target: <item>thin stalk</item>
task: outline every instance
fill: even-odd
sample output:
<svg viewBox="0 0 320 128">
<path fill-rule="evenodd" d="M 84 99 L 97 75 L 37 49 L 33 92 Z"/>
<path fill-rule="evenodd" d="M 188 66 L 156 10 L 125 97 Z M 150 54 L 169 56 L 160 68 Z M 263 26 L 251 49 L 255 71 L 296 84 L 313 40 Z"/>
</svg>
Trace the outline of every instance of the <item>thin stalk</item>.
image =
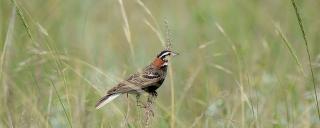
<svg viewBox="0 0 320 128">
<path fill-rule="evenodd" d="M 20 8 L 16 2 L 16 0 L 11 0 L 11 1 L 14 5 L 21 20 L 22 20 L 23 26 L 24 26 L 26 30 L 28 35 L 32 42 L 34 42 L 33 36 L 32 36 L 30 27 L 29 26 L 27 23 L 23 13 L 22 12 L 21 8 Z"/>
<path fill-rule="evenodd" d="M 301 33 L 302 31 L 302 36 L 304 40 L 306 50 L 308 57 L 309 68 L 312 76 L 312 79 L 314 92 L 316 103 L 317 110 L 318 114 L 318 118 L 320 119 L 320 113 L 318 99 L 316 87 L 315 76 L 314 78 L 314 73 L 311 62 L 311 57 L 309 49 L 308 42 L 306 36 L 306 34 L 304 30 L 304 26 L 303 26 L 301 17 L 297 6 L 294 0 L 291 0 L 292 5 L 294 9 L 299 25 Z"/>
<path fill-rule="evenodd" d="M 122 17 L 124 21 L 123 29 L 128 43 L 129 45 L 130 50 L 132 59 L 133 59 L 134 62 L 135 59 L 135 54 L 133 46 L 132 41 L 131 35 L 130 28 L 128 21 L 128 17 L 127 17 L 123 2 L 123 0 L 118 0 L 118 3 L 119 1 L 121 11 Z"/>
<path fill-rule="evenodd" d="M 286 46 L 290 53 L 292 57 L 295 61 L 296 62 L 301 73 L 304 77 L 306 77 L 305 73 L 303 69 L 302 65 L 299 60 L 297 55 L 296 55 L 294 50 L 292 46 L 287 39 L 282 31 L 280 27 L 280 25 L 275 25 L 276 29 L 280 36 L 283 42 Z"/>
<path fill-rule="evenodd" d="M 7 82 L 7 76 L 5 72 L 4 74 L 4 70 L 6 70 L 6 66 L 8 65 L 9 58 L 7 58 L 8 54 L 8 48 L 9 50 L 13 39 L 14 30 L 16 18 L 16 8 L 14 7 L 13 6 L 9 22 L 9 26 L 7 31 L 5 40 L 3 48 L 1 55 L 0 62 L 0 81 L 2 86 L 3 84 L 3 102 L 1 103 L 5 104 L 5 109 L 7 117 L 8 125 L 11 128 L 15 127 L 14 126 L 14 121 L 13 123 L 11 108 L 10 110 L 8 105 L 9 95 L 9 86 Z"/>
<path fill-rule="evenodd" d="M 171 128 L 175 128 L 175 87 L 174 89 L 173 75 L 172 68 L 173 67 L 169 66 L 169 75 L 170 79 L 171 91 L 171 122 L 170 124 Z"/>
<path fill-rule="evenodd" d="M 55 91 L 61 105 L 65 114 L 67 120 L 70 127 L 72 128 L 72 125 L 67 113 L 66 109 L 63 103 L 62 104 L 62 100 L 55 86 L 53 81 L 51 79 L 51 84 L 53 87 Z"/>
<path fill-rule="evenodd" d="M 2 80 L 3 73 L 4 67 L 6 61 L 5 61 L 7 53 L 7 50 L 12 42 L 13 38 L 14 29 L 16 16 L 16 8 L 14 8 L 13 7 L 11 16 L 10 18 L 9 25 L 6 36 L 3 48 L 1 55 L 0 62 L 0 80 Z"/>
</svg>

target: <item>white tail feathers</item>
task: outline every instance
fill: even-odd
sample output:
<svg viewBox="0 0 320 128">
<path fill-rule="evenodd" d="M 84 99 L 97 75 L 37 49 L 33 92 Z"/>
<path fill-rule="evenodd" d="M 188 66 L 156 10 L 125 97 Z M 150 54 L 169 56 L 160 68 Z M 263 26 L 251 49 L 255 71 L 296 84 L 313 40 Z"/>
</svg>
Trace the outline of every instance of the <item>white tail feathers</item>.
<svg viewBox="0 0 320 128">
<path fill-rule="evenodd" d="M 111 95 L 107 95 L 101 98 L 96 105 L 96 109 L 99 109 L 105 105 L 113 100 L 119 96 L 121 95 L 119 94 L 113 94 Z"/>
</svg>

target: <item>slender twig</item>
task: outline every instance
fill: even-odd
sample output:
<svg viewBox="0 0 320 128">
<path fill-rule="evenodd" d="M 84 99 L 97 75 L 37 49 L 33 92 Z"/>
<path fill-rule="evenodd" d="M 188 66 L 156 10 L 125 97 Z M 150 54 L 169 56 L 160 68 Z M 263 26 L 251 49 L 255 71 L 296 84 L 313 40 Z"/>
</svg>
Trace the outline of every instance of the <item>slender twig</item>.
<svg viewBox="0 0 320 128">
<path fill-rule="evenodd" d="M 307 51 L 309 66 L 312 77 L 313 86 L 314 92 L 316 103 L 317 110 L 318 114 L 318 118 L 320 119 L 320 113 L 318 99 L 316 85 L 314 74 L 314 73 L 311 62 L 311 57 L 309 49 L 308 43 L 302 22 L 302 20 L 297 6 L 294 0 L 291 0 L 291 2 L 295 12 L 299 25 L 300 29 L 301 30 L 303 39 L 304 39 L 306 51 Z"/>
</svg>

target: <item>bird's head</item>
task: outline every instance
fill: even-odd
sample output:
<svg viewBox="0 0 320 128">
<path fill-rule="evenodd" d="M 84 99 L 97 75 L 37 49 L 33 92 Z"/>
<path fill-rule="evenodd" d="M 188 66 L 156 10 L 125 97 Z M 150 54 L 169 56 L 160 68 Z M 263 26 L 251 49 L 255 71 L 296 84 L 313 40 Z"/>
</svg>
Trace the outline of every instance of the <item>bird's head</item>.
<svg viewBox="0 0 320 128">
<path fill-rule="evenodd" d="M 172 50 L 164 50 L 162 51 L 158 54 L 156 58 L 153 62 L 152 64 L 157 67 L 160 68 L 164 67 L 168 65 L 168 61 L 167 57 L 171 56 L 175 56 L 180 54 L 179 53 L 171 51 Z"/>
</svg>

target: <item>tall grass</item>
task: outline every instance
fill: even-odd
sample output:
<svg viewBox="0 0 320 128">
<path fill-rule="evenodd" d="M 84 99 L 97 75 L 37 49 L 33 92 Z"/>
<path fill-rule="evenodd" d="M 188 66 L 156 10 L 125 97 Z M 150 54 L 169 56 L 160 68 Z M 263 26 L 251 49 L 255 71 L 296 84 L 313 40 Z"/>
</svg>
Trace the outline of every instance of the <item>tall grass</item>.
<svg viewBox="0 0 320 128">
<path fill-rule="evenodd" d="M 1 55 L 0 70 L 0 76 L 1 84 L 3 87 L 3 94 L 2 98 L 1 98 L 3 102 L 2 104 L 6 104 L 5 105 L 2 109 L 7 112 L 7 114 L 8 126 L 12 128 L 14 125 L 12 119 L 11 112 L 8 106 L 7 107 L 8 99 L 8 93 L 9 87 L 7 83 L 6 84 L 7 77 L 4 71 L 7 66 L 7 63 L 4 63 L 10 59 L 7 59 L 8 53 L 8 49 L 12 48 L 10 47 L 13 39 L 13 35 L 16 18 L 16 8 L 14 7 L 13 6 L 12 11 L 10 18 L 10 22 L 6 35 L 2 51 Z"/>
<path fill-rule="evenodd" d="M 57 96 L 62 107 L 66 117 L 68 123 L 71 128 L 72 128 L 72 126 L 71 122 L 67 113 L 67 111 L 63 103 L 62 104 L 62 100 L 59 94 L 59 93 L 56 88 L 53 81 L 51 79 L 51 84 L 53 87 Z"/>
<path fill-rule="evenodd" d="M 309 67 L 311 74 L 312 81 L 313 87 L 315 98 L 316 105 L 319 119 L 320 119 L 320 111 L 318 100 L 318 96 L 315 79 L 314 73 L 311 62 L 311 57 L 308 44 L 308 40 L 307 40 L 305 31 L 303 25 L 301 17 L 297 6 L 294 0 L 291 0 L 292 5 L 294 8 L 295 13 L 298 20 L 299 25 L 302 35 L 305 45 L 306 50 L 308 57 L 308 61 Z"/>
<path fill-rule="evenodd" d="M 257 128 L 266 127 L 319 127 L 320 122 L 314 104 L 318 105 L 317 88 L 317 79 L 320 69 L 313 65 L 319 65 L 316 56 L 320 56 L 320 50 L 316 47 L 320 29 L 318 12 L 319 4 L 313 1 L 267 1 L 229 1 L 207 0 L 196 1 L 172 0 L 157 1 L 135 0 L 113 0 L 79 1 L 75 0 L 63 1 L 50 0 L 42 1 L 5 0 L 0 2 L 0 12 L 1 84 L 0 127 L 126 127 L 158 127 L 195 128 L 202 127 L 206 128 L 217 127 L 253 127 Z M 148 125 L 144 124 L 144 111 L 135 105 L 135 96 L 121 96 L 98 111 L 94 107 L 95 103 L 106 91 L 129 75 L 141 69 L 152 61 L 158 52 L 167 47 L 166 42 L 172 42 L 171 48 L 181 54 L 171 59 L 167 79 L 158 91 L 158 96 L 153 107 L 154 117 L 149 118 Z M 300 29 L 296 29 L 298 20 Z M 161 24 L 165 18 L 167 23 Z M 311 70 L 309 76 L 306 69 Z M 294 6 L 294 11 L 289 10 Z M 304 48 L 300 42 L 304 42 Z M 313 87 L 307 85 L 313 83 Z"/>
</svg>

